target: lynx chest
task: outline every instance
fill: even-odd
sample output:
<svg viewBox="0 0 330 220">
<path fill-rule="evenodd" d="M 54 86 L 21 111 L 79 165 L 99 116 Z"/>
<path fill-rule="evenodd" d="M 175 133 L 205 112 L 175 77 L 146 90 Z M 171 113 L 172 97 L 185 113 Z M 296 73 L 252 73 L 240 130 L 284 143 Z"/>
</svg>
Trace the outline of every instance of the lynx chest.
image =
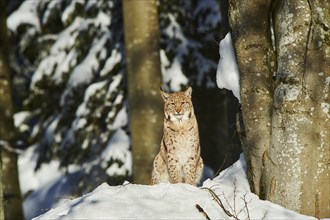
<svg viewBox="0 0 330 220">
<path fill-rule="evenodd" d="M 167 133 L 167 135 L 163 137 L 164 145 L 165 149 L 169 155 L 171 155 L 177 159 L 180 164 L 185 164 L 188 160 L 190 157 L 194 157 L 196 155 L 199 144 L 198 136 L 196 136 L 195 132 L 191 131 L 174 131 Z"/>
</svg>

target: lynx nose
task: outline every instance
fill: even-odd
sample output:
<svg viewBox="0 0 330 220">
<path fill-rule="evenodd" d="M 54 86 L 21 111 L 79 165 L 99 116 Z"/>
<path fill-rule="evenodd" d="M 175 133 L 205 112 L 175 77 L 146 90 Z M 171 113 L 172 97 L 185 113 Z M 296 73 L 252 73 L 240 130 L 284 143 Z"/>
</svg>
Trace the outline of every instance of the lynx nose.
<svg viewBox="0 0 330 220">
<path fill-rule="evenodd" d="M 176 114 L 182 114 L 182 111 L 181 113 L 182 109 L 181 107 L 176 107 L 175 110 Z"/>
</svg>

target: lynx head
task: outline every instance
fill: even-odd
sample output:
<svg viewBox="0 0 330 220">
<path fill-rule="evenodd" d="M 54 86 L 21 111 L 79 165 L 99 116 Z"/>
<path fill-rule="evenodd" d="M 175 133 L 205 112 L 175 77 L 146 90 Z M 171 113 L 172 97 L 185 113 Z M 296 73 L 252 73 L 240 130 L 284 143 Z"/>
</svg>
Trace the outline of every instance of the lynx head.
<svg viewBox="0 0 330 220">
<path fill-rule="evenodd" d="M 194 116 L 193 107 L 191 99 L 192 88 L 190 86 L 186 91 L 180 92 L 176 92 L 169 94 L 165 92 L 161 91 L 161 94 L 165 102 L 164 107 L 165 119 L 174 122 L 180 122 L 185 121 L 189 119 L 193 116 Z"/>
</svg>

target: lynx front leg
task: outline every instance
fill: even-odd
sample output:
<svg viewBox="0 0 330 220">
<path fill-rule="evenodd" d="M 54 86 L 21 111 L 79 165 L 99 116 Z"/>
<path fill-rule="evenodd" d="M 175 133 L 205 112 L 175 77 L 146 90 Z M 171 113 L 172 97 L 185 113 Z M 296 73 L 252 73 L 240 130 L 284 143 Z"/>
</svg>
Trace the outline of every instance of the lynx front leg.
<svg viewBox="0 0 330 220">
<path fill-rule="evenodd" d="M 204 166 L 203 161 L 201 157 L 200 156 L 197 164 L 196 173 L 196 185 L 200 182 L 202 175 Z"/>
<path fill-rule="evenodd" d="M 183 170 L 185 174 L 185 178 L 184 182 L 188 184 L 195 185 L 196 185 L 196 168 L 197 162 L 195 157 L 190 157 L 187 163 L 183 168 Z"/>
<path fill-rule="evenodd" d="M 169 154 L 167 157 L 167 165 L 169 176 L 170 182 L 173 183 L 177 183 L 182 182 L 181 166 L 180 165 L 177 160 L 172 157 Z"/>
<path fill-rule="evenodd" d="M 169 177 L 166 165 L 161 155 L 159 154 L 158 153 L 154 160 L 153 167 L 151 182 L 152 185 L 160 183 L 168 183 L 169 181 Z"/>
</svg>

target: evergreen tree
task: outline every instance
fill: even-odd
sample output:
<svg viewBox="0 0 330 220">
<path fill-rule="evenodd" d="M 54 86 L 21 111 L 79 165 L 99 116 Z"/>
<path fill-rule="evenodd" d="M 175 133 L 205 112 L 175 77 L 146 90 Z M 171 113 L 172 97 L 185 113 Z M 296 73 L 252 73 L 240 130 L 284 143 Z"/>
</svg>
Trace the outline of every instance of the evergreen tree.
<svg viewBox="0 0 330 220">
<path fill-rule="evenodd" d="M 104 180 L 107 171 L 113 178 L 106 178 L 111 183 L 120 183 L 131 175 L 129 147 L 129 140 L 127 135 L 126 104 L 126 84 L 123 54 L 123 38 L 121 13 L 116 9 L 121 8 L 121 1 L 24 1 L 18 10 L 12 13 L 8 20 L 13 42 L 19 42 L 13 45 L 16 53 L 14 57 L 13 69 L 17 71 L 14 77 L 18 83 L 25 77 L 24 83 L 28 84 L 27 92 L 22 85 L 23 90 L 16 90 L 17 97 L 22 97 L 22 109 L 29 112 L 25 120 L 29 128 L 23 132 L 27 145 L 37 145 L 38 159 L 37 169 L 44 163 L 55 158 L 59 159 L 63 168 L 73 164 L 81 165 L 82 172 L 86 175 L 98 175 L 103 178 L 90 178 L 97 183 L 90 181 L 86 182 L 81 176 L 80 190 L 86 191 Z M 110 149 L 110 144 L 118 138 L 119 134 L 123 135 L 120 141 L 123 147 Z M 31 17 L 30 21 L 16 21 L 23 10 Z M 121 168 L 117 172 L 115 168 Z"/>
</svg>

